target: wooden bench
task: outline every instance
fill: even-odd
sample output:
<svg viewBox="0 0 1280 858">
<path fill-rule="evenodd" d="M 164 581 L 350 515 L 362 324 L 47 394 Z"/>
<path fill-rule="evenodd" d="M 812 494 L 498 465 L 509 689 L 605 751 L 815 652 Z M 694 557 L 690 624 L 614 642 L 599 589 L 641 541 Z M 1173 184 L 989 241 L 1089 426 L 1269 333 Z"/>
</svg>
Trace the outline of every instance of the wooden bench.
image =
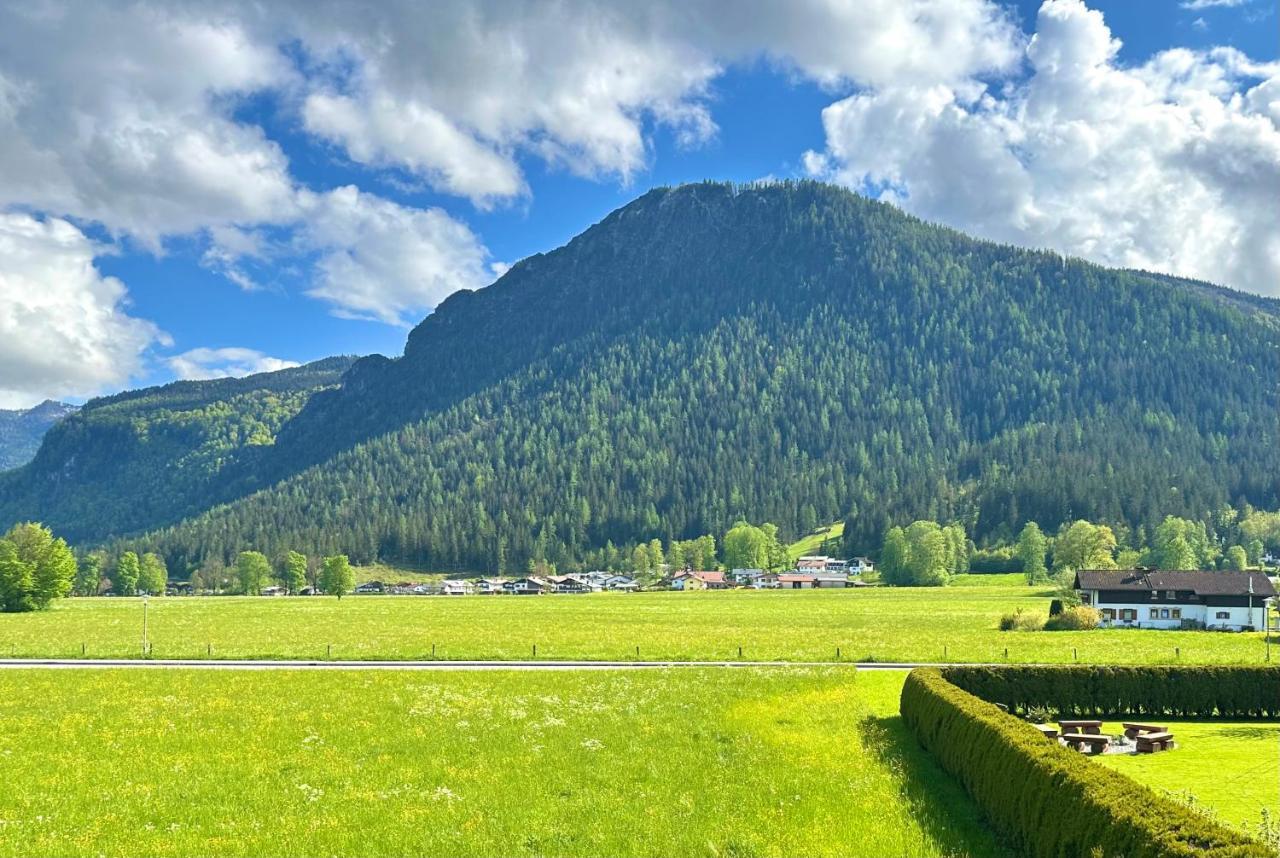
<svg viewBox="0 0 1280 858">
<path fill-rule="evenodd" d="M 1069 733 L 1097 735 L 1101 734 L 1102 721 L 1098 720 L 1064 720 L 1058 722 L 1061 731 L 1064 735 Z"/>
<path fill-rule="evenodd" d="M 1152 753 L 1169 749 L 1173 743 L 1173 734 L 1161 731 L 1161 732 L 1140 733 L 1135 738 L 1138 753 Z"/>
<path fill-rule="evenodd" d="M 1047 724 L 1031 724 L 1038 730 L 1048 739 L 1052 741 L 1056 741 L 1060 731 L 1054 726 Z"/>
<path fill-rule="evenodd" d="M 1123 722 L 1124 734 L 1127 739 L 1134 740 L 1141 734 L 1148 733 L 1161 733 L 1166 732 L 1167 728 L 1161 725 Z"/>
<path fill-rule="evenodd" d="M 1098 754 L 1104 751 L 1110 744 L 1110 737 L 1091 733 L 1065 733 L 1061 737 L 1069 746 L 1078 751 L 1083 751 L 1087 745 L 1090 753 Z"/>
</svg>

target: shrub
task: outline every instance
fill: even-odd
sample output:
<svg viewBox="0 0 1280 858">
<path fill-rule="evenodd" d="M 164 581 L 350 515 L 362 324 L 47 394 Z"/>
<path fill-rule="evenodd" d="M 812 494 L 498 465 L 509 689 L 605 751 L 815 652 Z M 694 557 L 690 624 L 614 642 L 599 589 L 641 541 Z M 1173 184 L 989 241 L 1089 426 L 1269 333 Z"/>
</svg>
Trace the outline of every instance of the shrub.
<svg viewBox="0 0 1280 858">
<path fill-rule="evenodd" d="M 1018 609 L 1014 612 L 1003 615 L 1000 620 L 999 627 L 1001 631 L 1038 631 L 1044 628 L 1046 624 L 1045 616 L 1039 612 Z"/>
<path fill-rule="evenodd" d="M 1029 722 L 1039 724 L 1044 724 L 1056 721 L 1059 713 L 1054 707 L 1039 705 L 1032 705 L 1027 708 L 1026 718 Z"/>
<path fill-rule="evenodd" d="M 948 682 L 939 669 L 925 668 L 910 672 L 901 696 L 901 713 L 907 726 L 947 771 L 954 775 L 982 809 L 993 827 L 1012 843 L 1017 853 L 1035 856 L 1125 856 L 1135 858 L 1210 856 L 1240 858 L 1269 855 L 1267 847 L 1242 833 L 1235 832 L 1118 773 L 1046 740 L 1035 728 Z"/>
<path fill-rule="evenodd" d="M 1049 631 L 1072 630 L 1089 630 L 1097 628 L 1101 619 L 1099 611 L 1091 607 L 1082 605 L 1064 609 L 1061 613 L 1052 617 L 1043 625 L 1044 629 Z"/>
<path fill-rule="evenodd" d="M 1027 712 L 1040 705 L 1073 715 L 1127 717 L 1131 716 L 1247 719 L 1280 716 L 1280 667 L 1226 666 L 1163 666 L 1153 667 L 1064 665 L 1060 666 L 958 666 L 944 669 L 945 679 L 985 700 L 1001 703 L 1014 712 Z"/>
</svg>

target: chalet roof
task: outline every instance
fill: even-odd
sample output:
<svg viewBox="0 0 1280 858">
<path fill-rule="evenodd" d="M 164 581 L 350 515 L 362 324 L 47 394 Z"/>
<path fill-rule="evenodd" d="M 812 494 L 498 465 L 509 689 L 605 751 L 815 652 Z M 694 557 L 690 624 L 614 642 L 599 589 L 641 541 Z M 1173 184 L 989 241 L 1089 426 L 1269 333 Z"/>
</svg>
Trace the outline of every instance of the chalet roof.
<svg viewBox="0 0 1280 858">
<path fill-rule="evenodd" d="M 777 577 L 779 582 L 791 583 L 798 582 L 815 582 L 816 576 L 809 574 L 779 574 Z"/>
<path fill-rule="evenodd" d="M 1076 573 L 1075 588 L 1087 590 L 1136 591 L 1174 590 L 1191 591 L 1201 596 L 1224 595 L 1240 596 L 1251 593 L 1262 598 L 1276 596 L 1277 592 L 1270 579 L 1264 574 L 1257 572 L 1199 571 L 1158 571 L 1136 570 L 1106 571 L 1083 570 Z"/>
<path fill-rule="evenodd" d="M 724 580 L 724 573 L 720 571 L 696 571 L 691 573 L 691 576 L 699 579 L 707 583 L 722 583 Z"/>
</svg>

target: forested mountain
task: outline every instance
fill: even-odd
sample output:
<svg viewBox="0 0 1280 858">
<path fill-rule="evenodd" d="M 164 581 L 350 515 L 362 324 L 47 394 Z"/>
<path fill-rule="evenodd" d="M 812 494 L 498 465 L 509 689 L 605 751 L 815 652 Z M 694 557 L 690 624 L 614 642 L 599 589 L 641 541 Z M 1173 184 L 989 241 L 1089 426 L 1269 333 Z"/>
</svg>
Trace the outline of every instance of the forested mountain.
<svg viewBox="0 0 1280 858">
<path fill-rule="evenodd" d="M 251 470 L 248 461 L 272 443 L 279 427 L 298 412 L 314 391 L 337 384 L 355 358 L 334 357 L 299 367 L 241 378 L 178 382 L 95 399 L 51 428 L 34 459 L 25 467 L 0 475 L 0 521 L 40 520 L 70 539 L 84 543 L 167 524 L 208 508 L 213 501 L 243 494 L 238 475 Z"/>
<path fill-rule="evenodd" d="M 35 455 L 46 432 L 57 421 L 77 410 L 77 406 L 46 400 L 38 405 L 24 410 L 0 410 L 0 471 L 11 469 L 29 462 Z"/>
<path fill-rule="evenodd" d="M 1199 517 L 1235 502 L 1275 508 L 1280 498 L 1280 305 L 1200 284 L 978 241 L 837 188 L 802 182 L 745 187 L 705 184 L 650 191 L 554 252 L 525 259 L 487 289 L 454 294 L 410 334 L 403 358 L 358 360 L 337 388 L 318 393 L 276 432 L 276 444 L 224 468 L 209 499 L 230 502 L 133 542 L 164 551 L 175 570 L 246 548 L 351 554 L 446 569 L 517 569 L 536 556 L 566 566 L 599 562 L 605 546 L 722 532 L 738 517 L 778 522 L 788 535 L 843 517 L 850 549 L 872 549 L 890 523 L 961 519 L 978 538 L 1007 537 L 1031 517 L 1048 530 L 1076 516 L 1150 528 L 1168 514 Z M 39 492 L 18 499 L 0 483 L 5 516 L 67 517 L 55 498 Z M 106 523 L 86 514 L 78 539 L 99 539 L 161 523 L 133 513 Z M 132 487 L 115 485 L 105 493 L 134 502 Z"/>
</svg>

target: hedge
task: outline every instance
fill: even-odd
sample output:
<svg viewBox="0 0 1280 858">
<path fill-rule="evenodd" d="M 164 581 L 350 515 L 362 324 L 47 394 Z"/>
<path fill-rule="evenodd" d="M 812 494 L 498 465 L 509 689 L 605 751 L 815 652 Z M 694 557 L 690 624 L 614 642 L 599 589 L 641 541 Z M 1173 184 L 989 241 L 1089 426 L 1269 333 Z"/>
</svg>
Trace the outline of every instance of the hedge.
<svg viewBox="0 0 1280 858">
<path fill-rule="evenodd" d="M 981 808 L 994 829 L 1021 854 L 1059 858 L 1082 856 L 1141 858 L 1245 858 L 1270 856 L 1269 848 L 1071 750 L 1047 741 L 1034 727 L 948 682 L 937 668 L 919 668 L 909 674 L 900 699 L 904 722 L 942 767 L 956 777 Z"/>
<path fill-rule="evenodd" d="M 944 679 L 985 700 L 1004 704 L 1011 711 L 1025 712 L 1029 706 L 1046 706 L 1065 714 L 1207 718 L 1254 718 L 1280 716 L 1280 667 L 1222 666 L 1182 667 L 1038 666 L 964 666 L 943 669 Z"/>
</svg>

